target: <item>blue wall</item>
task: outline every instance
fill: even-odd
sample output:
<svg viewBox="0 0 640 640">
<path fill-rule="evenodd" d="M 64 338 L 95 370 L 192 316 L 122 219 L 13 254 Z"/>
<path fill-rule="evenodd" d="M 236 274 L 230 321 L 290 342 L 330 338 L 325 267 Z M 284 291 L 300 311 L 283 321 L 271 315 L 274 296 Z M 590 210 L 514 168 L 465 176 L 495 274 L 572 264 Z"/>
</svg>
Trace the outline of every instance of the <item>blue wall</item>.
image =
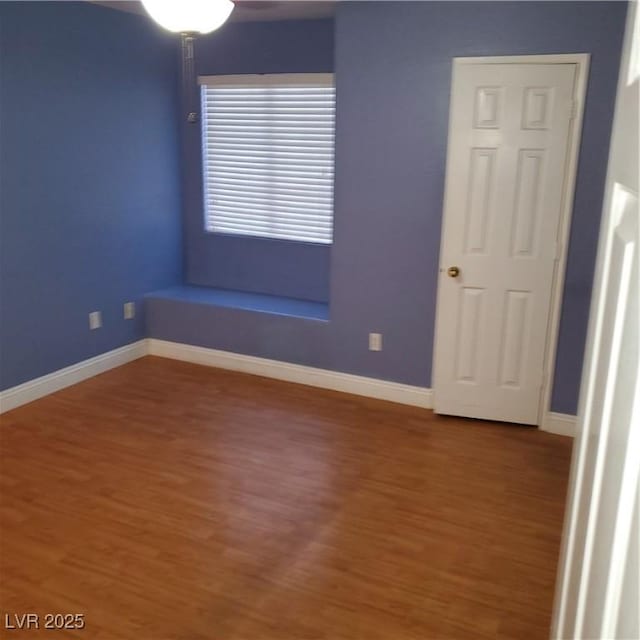
<svg viewBox="0 0 640 640">
<path fill-rule="evenodd" d="M 187 281 L 192 284 L 278 295 L 325 302 L 329 299 L 329 270 L 330 248 L 324 245 L 208 233 L 204 232 L 200 157 L 201 149 L 198 125 L 186 128 L 186 164 L 190 169 L 186 182 L 184 215 L 187 244 L 186 261 Z M 333 72 L 333 20 L 229 24 L 220 31 L 196 41 L 196 63 L 198 75 L 304 72 Z"/>
<path fill-rule="evenodd" d="M 181 278 L 179 176 L 176 106 L 177 60 L 175 40 L 157 31 L 146 18 L 81 3 L 1 2 L 0 13 L 0 390 L 139 339 L 145 335 L 141 298 L 146 291 L 178 282 Z M 98 331 L 88 331 L 88 312 L 102 309 L 104 327 Z M 139 302 L 136 321 L 124 321 L 121 306 L 129 300 Z"/>
<path fill-rule="evenodd" d="M 555 411 L 572 413 L 576 411 L 614 104 L 626 5 L 618 2 L 512 2 L 430 3 L 347 3 L 338 12 L 336 63 L 340 98 L 337 131 L 338 140 L 335 237 L 332 268 L 332 305 L 346 312 L 349 326 L 361 331 L 375 319 L 389 337 L 386 346 L 399 354 L 398 361 L 384 369 L 395 380 L 404 369 L 406 381 L 430 383 L 437 272 L 445 167 L 451 62 L 453 56 L 469 56 L 588 52 L 592 56 L 574 208 L 552 406 Z M 360 237 L 366 223 L 366 242 Z"/>
<path fill-rule="evenodd" d="M 330 268 L 331 322 L 296 319 L 203 305 L 190 307 L 168 299 L 152 299 L 149 303 L 149 328 L 152 336 L 423 386 L 431 385 L 436 286 L 445 167 L 451 63 L 454 56 L 468 56 L 590 52 L 592 60 L 573 220 L 552 406 L 555 411 L 574 413 L 576 408 L 607 161 L 608 148 L 626 4 L 605 2 L 442 2 L 358 2 L 338 4 L 335 31 L 335 66 L 337 90 L 335 226 Z M 217 43 L 216 59 L 254 59 L 252 32 L 241 24 Z M 377 353 L 368 352 L 367 335 L 371 330 L 384 333 L 384 351 Z M 283 71 L 267 57 L 264 70 L 239 66 L 237 71 Z M 190 257 L 204 249 L 188 236 Z M 260 30 L 271 30 L 281 38 L 284 26 L 262 25 Z M 224 272 L 227 264 L 218 264 L 215 269 Z"/>
</svg>

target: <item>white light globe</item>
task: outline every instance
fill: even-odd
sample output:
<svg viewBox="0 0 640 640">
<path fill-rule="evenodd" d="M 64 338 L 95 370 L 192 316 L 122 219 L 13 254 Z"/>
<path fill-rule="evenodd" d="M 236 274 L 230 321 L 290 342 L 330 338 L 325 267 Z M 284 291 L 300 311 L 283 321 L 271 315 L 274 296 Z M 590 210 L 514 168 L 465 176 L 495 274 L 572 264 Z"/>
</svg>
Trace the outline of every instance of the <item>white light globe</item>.
<svg viewBox="0 0 640 640">
<path fill-rule="evenodd" d="M 142 4 L 150 16 L 161 26 L 170 31 L 183 33 L 189 32 L 209 33 L 220 27 L 229 17 L 234 7 L 234 3 L 230 0 L 142 0 Z"/>
</svg>

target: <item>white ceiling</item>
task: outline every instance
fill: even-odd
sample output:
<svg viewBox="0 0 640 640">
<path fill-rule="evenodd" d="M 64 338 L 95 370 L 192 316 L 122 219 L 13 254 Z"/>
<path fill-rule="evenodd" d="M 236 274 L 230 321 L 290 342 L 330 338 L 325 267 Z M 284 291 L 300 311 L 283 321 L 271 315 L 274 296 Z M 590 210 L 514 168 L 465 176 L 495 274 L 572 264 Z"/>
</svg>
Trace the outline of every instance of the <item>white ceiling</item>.
<svg viewBox="0 0 640 640">
<path fill-rule="evenodd" d="M 230 21 L 243 21 L 248 22 L 305 19 L 316 19 L 332 17 L 335 11 L 336 0 L 325 0 L 321 1 L 313 0 L 279 0 L 274 1 L 268 0 L 239 0 L 231 15 Z M 117 0 L 107 1 L 89 0 L 96 4 L 119 10 L 142 14 L 147 14 L 138 0 Z"/>
</svg>

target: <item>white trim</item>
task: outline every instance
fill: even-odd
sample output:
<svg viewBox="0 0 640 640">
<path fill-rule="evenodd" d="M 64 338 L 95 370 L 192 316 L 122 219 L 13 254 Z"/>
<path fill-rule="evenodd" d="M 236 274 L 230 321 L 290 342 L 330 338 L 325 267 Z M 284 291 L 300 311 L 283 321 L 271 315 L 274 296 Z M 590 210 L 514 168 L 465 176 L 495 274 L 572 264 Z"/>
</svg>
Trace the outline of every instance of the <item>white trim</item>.
<svg viewBox="0 0 640 640">
<path fill-rule="evenodd" d="M 64 368 L 0 392 L 0 413 L 3 413 L 57 391 L 144 356 L 147 354 L 147 340 L 141 340 L 136 342 Z"/>
<path fill-rule="evenodd" d="M 538 424 L 544 431 L 550 416 L 555 415 L 550 409 L 552 389 L 560 322 L 569 239 L 577 173 L 590 60 L 590 54 L 584 53 L 571 54 L 477 57 L 454 57 L 453 66 L 465 64 L 576 64 L 576 76 L 574 86 L 574 110 L 569 135 L 567 159 L 557 240 L 559 251 L 556 262 L 552 286 L 550 312 L 545 348 L 545 355 L 541 393 L 538 414 Z M 454 104 L 451 99 L 449 119 Z M 447 174 L 450 169 L 447 163 Z M 434 359 L 436 351 L 434 343 Z"/>
<path fill-rule="evenodd" d="M 577 417 L 573 415 L 551 412 L 547 412 L 545 415 L 540 427 L 540 430 L 559 435 L 573 437 L 576 435 Z"/>
<path fill-rule="evenodd" d="M 0 392 L 0 414 L 147 355 L 151 355 L 252 374 L 290 382 L 429 409 L 433 408 L 432 389 L 355 375 L 191 345 L 150 338 L 119 348 Z M 574 437 L 576 419 L 574 415 L 547 412 L 540 427 L 542 431 Z"/>
<path fill-rule="evenodd" d="M 545 350 L 545 359 L 539 416 L 539 423 L 542 424 L 545 416 L 554 415 L 551 411 L 551 399 L 556 360 L 557 344 L 558 343 L 570 230 L 574 199 L 581 138 L 590 60 L 589 54 L 576 54 L 572 56 L 561 56 L 564 62 L 572 62 L 576 64 L 576 76 L 574 88 L 574 116 L 571 126 L 561 213 L 558 234 L 558 244 L 561 250 L 557 260 L 552 288 L 550 313 Z M 572 433 L 576 431 L 574 426 Z"/>
<path fill-rule="evenodd" d="M 548 54 L 530 55 L 508 56 L 470 57 L 453 57 L 454 63 L 463 64 L 565 64 L 589 64 L 590 54 L 586 53 L 569 53 L 567 54 Z"/>
<path fill-rule="evenodd" d="M 0 392 L 0 414 L 124 364 L 147 355 L 152 355 L 282 380 L 377 399 L 430 409 L 432 408 L 432 394 L 431 389 L 300 365 L 262 358 L 150 338 L 119 348 Z"/>
<path fill-rule="evenodd" d="M 425 408 L 432 408 L 432 394 L 431 389 L 338 372 L 268 359 L 150 338 L 148 342 L 148 353 L 152 355 L 186 361 L 198 364 L 263 376 L 280 380 L 388 401 Z"/>
<path fill-rule="evenodd" d="M 223 86 L 244 86 L 249 87 L 271 85 L 305 86 L 307 85 L 334 87 L 334 73 L 277 73 L 275 74 L 249 74 L 227 75 L 216 75 L 198 76 L 198 85 Z"/>
</svg>

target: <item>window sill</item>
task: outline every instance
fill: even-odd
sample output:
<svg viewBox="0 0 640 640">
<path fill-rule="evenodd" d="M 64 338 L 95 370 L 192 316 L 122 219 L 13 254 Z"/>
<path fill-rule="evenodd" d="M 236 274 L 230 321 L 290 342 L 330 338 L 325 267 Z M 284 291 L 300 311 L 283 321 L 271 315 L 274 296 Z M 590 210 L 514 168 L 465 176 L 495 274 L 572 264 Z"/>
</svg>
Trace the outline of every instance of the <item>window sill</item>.
<svg viewBox="0 0 640 640">
<path fill-rule="evenodd" d="M 182 285 L 149 293 L 145 297 L 149 299 L 158 299 L 244 310 L 248 311 L 323 321 L 329 321 L 329 307 L 328 303 L 306 301 L 276 296 L 188 285 Z"/>
</svg>

